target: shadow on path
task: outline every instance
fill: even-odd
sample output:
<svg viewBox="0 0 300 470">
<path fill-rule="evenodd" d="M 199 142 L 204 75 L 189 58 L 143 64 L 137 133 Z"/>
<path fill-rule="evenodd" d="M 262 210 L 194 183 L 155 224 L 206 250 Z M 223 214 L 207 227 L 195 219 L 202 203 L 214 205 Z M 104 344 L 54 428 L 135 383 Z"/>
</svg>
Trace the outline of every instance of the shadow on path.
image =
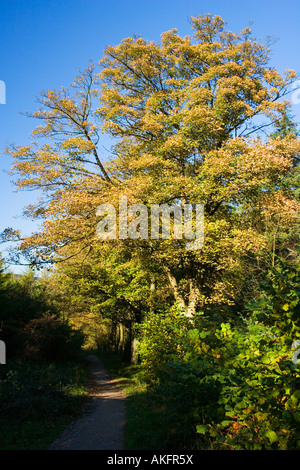
<svg viewBox="0 0 300 470">
<path fill-rule="evenodd" d="M 51 445 L 50 450 L 122 450 L 124 445 L 125 405 L 125 396 L 117 385 L 117 381 L 110 378 L 107 373 L 100 359 L 94 355 L 87 356 L 91 373 L 90 399 L 81 416 L 69 427 L 63 432 L 62 436 Z"/>
</svg>

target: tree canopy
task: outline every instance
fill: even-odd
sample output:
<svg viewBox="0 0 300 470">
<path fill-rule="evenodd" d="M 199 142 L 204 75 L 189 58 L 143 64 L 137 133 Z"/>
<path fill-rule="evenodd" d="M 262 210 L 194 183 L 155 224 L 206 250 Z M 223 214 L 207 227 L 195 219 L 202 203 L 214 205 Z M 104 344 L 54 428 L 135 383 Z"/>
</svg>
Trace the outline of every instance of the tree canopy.
<svg viewBox="0 0 300 470">
<path fill-rule="evenodd" d="M 70 89 L 50 90 L 43 92 L 38 100 L 40 107 L 31 116 L 43 122 L 34 131 L 32 144 L 6 150 L 14 160 L 12 171 L 20 176 L 16 183 L 19 189 L 38 189 L 42 195 L 37 203 L 26 208 L 25 215 L 41 221 L 41 230 L 24 239 L 18 234 L 21 250 L 33 265 L 57 263 L 75 258 L 82 260 L 92 256 L 106 244 L 122 250 L 129 250 L 133 259 L 137 257 L 149 275 L 168 285 L 184 314 L 191 317 L 199 307 L 211 302 L 235 302 L 234 280 L 247 275 L 244 268 L 253 274 L 260 269 L 259 258 L 274 251 L 278 229 L 287 236 L 294 228 L 299 212 L 299 200 L 291 183 L 299 173 L 299 140 L 294 128 L 287 126 L 286 119 L 290 105 L 285 98 L 296 75 L 292 70 L 282 75 L 269 64 L 269 47 L 254 39 L 249 27 L 237 34 L 226 30 L 224 20 L 218 16 L 205 15 L 191 18 L 192 36 L 181 37 L 176 28 L 161 35 L 161 44 L 140 37 L 126 38 L 118 45 L 107 47 L 99 63 L 100 71 L 92 64 L 76 78 Z M 100 241 L 96 234 L 97 208 L 100 204 L 110 203 L 117 207 L 120 196 L 126 196 L 129 204 L 205 204 L 205 243 L 200 251 L 185 250 L 184 240 L 170 239 Z M 113 138 L 111 155 L 103 155 L 101 149 L 101 136 L 104 132 Z M 274 126 L 284 128 L 284 132 L 274 135 Z"/>
</svg>

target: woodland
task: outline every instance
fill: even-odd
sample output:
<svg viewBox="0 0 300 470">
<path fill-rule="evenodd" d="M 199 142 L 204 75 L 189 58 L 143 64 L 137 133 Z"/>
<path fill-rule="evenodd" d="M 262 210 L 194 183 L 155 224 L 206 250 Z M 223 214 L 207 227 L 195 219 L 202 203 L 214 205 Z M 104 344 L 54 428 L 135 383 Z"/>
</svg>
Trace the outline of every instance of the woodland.
<svg viewBox="0 0 300 470">
<path fill-rule="evenodd" d="M 23 215 L 39 223 L 39 230 L 27 236 L 8 227 L 1 235 L 1 241 L 12 244 L 9 257 L 2 262 L 0 278 L 0 339 L 6 342 L 8 362 L 0 371 L 0 404 L 2 425 L 8 429 L 3 447 L 14 448 L 16 440 L 24 446 L 45 446 L 43 428 L 50 440 L 86 399 L 83 355 L 89 349 L 118 356 L 121 366 L 131 370 L 137 385 L 131 399 L 129 424 L 148 410 L 149 440 L 137 436 L 131 448 L 138 448 L 237 450 L 294 450 L 300 448 L 299 369 L 296 343 L 300 344 L 300 257 L 299 224 L 300 144 L 298 126 L 293 117 L 288 96 L 297 77 L 292 69 L 280 74 L 270 62 L 271 45 L 259 42 L 248 27 L 236 34 L 226 29 L 226 22 L 219 16 L 204 15 L 190 18 L 192 35 L 181 37 L 175 28 L 162 34 L 160 44 L 139 37 L 125 38 L 120 44 L 107 47 L 97 64 L 91 64 L 75 78 L 69 89 L 45 90 L 37 99 L 37 110 L 28 116 L 37 121 L 30 145 L 9 146 L 5 155 L 12 160 L 11 171 L 18 191 L 36 190 L 36 203 L 25 208 Z M 129 205 L 142 204 L 150 210 L 152 204 L 204 206 L 204 244 L 200 250 L 186 250 L 186 240 L 176 238 L 172 229 L 169 238 L 142 238 L 136 222 L 137 238 L 98 239 L 95 228 L 103 218 L 96 209 L 103 203 L 118 207 L 120 197 L 127 197 Z M 18 277 L 5 271 L 4 262 L 27 264 L 28 272 Z M 111 149 L 102 146 L 103 134 L 111 139 Z M 37 422 L 41 433 L 40 441 L 35 437 Z M 35 435 L 28 443 L 25 433 Z"/>
</svg>

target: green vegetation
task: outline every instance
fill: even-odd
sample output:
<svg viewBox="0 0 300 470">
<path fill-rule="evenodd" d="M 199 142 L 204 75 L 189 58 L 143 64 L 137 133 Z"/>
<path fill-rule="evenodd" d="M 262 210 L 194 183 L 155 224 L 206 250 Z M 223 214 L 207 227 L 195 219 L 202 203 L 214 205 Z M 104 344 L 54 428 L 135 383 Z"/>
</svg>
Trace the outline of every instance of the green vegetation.
<svg viewBox="0 0 300 470">
<path fill-rule="evenodd" d="M 16 277 L 1 271 L 0 279 L 1 312 L 0 310 L 1 339 L 5 341 L 7 353 L 6 364 L 0 366 L 0 423 L 1 429 L 0 450 L 47 449 L 64 428 L 79 412 L 88 395 L 86 385 L 88 375 L 81 348 L 84 338 L 81 332 L 72 328 L 60 315 L 55 298 L 55 294 L 44 280 L 35 278 L 32 272 Z"/>
<path fill-rule="evenodd" d="M 201 312 L 192 320 L 180 315 L 176 309 L 164 313 L 152 314 L 139 328 L 141 366 L 123 366 L 118 357 L 102 355 L 108 369 L 114 375 L 120 378 L 128 397 L 128 419 L 126 431 L 127 448 L 132 449 L 170 450 L 185 449 L 295 450 L 300 448 L 300 373 L 299 366 L 291 361 L 291 337 L 299 332 L 299 268 L 279 258 L 277 267 L 270 271 L 262 288 L 261 299 L 248 305 L 249 317 L 241 319 L 239 325 L 232 326 L 229 322 L 218 325 Z"/>
<path fill-rule="evenodd" d="M 74 362 L 62 364 L 41 362 L 23 362 L 13 363 L 9 361 L 6 366 L 1 366 L 0 373 L 0 423 L 1 429 L 0 450 L 32 450 L 47 449 L 63 430 L 79 413 L 88 395 L 86 387 L 87 371 L 83 363 L 78 364 Z"/>
</svg>

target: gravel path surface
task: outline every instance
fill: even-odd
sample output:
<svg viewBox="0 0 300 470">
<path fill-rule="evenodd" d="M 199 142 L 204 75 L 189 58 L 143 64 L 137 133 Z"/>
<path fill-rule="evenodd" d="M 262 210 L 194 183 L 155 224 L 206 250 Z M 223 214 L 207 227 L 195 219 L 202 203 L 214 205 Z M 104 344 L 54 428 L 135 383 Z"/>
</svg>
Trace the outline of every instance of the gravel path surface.
<svg viewBox="0 0 300 470">
<path fill-rule="evenodd" d="M 92 376 L 92 381 L 90 391 L 91 399 L 83 411 L 81 416 L 69 427 L 63 432 L 62 436 L 51 445 L 50 450 L 122 450 L 124 447 L 123 436 L 125 421 L 125 397 L 115 381 L 109 377 L 100 359 L 94 355 L 88 355 L 88 359 Z"/>
</svg>

